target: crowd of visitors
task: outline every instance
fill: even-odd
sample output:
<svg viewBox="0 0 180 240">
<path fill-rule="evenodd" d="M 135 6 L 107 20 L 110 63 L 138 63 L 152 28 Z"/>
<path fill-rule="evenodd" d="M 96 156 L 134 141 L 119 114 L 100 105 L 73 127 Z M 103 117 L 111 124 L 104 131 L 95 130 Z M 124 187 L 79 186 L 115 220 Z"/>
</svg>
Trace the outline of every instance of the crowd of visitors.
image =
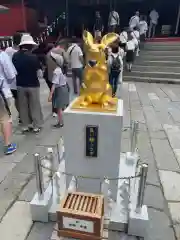
<svg viewBox="0 0 180 240">
<path fill-rule="evenodd" d="M 66 49 L 50 44 L 47 45 L 43 43 L 38 46 L 30 34 L 15 33 L 13 39 L 14 47 L 9 47 L 4 51 L 0 51 L 0 122 L 3 138 L 4 136 L 4 154 L 10 154 L 16 151 L 16 144 L 11 142 L 12 130 L 12 121 L 11 114 L 12 98 L 14 98 L 14 103 L 19 116 L 19 124 L 21 124 L 23 134 L 28 132 L 39 133 L 43 125 L 43 117 L 40 100 L 40 83 L 39 79 L 45 79 L 50 91 L 48 101 L 52 103 L 52 114 L 57 117 L 57 122 L 54 127 L 59 128 L 63 127 L 63 110 L 69 105 L 69 87 L 66 76 L 69 66 L 72 70 L 72 79 L 74 94 L 79 94 L 81 85 L 83 81 L 84 58 L 83 51 L 79 45 L 75 37 L 72 43 Z M 124 64 L 127 71 L 131 71 L 134 58 L 139 55 L 140 48 L 145 40 L 148 29 L 147 19 L 137 11 L 134 16 L 130 19 L 128 27 L 119 32 L 120 19 L 118 14 L 114 9 L 110 12 L 108 26 L 109 32 L 114 32 L 118 33 L 116 41 L 109 46 L 106 52 L 107 61 L 107 65 L 109 73 L 109 82 L 112 87 L 112 97 L 116 96 L 118 82 L 120 87 L 123 80 Z M 96 18 L 94 28 L 94 35 L 97 42 L 101 39 L 104 28 L 100 12 L 96 12 Z M 154 36 L 159 16 L 155 9 L 150 14 L 150 19 L 149 36 Z"/>
</svg>

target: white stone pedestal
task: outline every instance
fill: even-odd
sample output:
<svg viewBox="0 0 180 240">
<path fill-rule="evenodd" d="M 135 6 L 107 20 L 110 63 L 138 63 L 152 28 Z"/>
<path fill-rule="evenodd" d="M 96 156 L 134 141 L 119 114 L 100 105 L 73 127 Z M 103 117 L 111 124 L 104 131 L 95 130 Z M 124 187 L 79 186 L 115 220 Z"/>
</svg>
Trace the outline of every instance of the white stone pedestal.
<svg viewBox="0 0 180 240">
<path fill-rule="evenodd" d="M 105 176 L 116 178 L 119 174 L 119 166 L 121 146 L 121 135 L 123 123 L 123 101 L 118 99 L 118 105 L 116 113 L 88 112 L 72 110 L 71 107 L 74 102 L 65 110 L 64 115 L 64 128 L 63 130 L 65 150 L 65 166 L 66 172 L 72 173 L 75 176 L 79 176 L 102 177 L 102 181 Z M 87 157 L 85 153 L 86 141 L 86 126 L 88 125 L 98 126 L 98 154 L 97 158 Z M 100 191 L 101 180 L 96 180 L 80 178 L 78 180 L 78 191 L 90 192 L 95 193 L 99 193 Z M 115 201 L 117 196 L 118 181 L 111 181 L 110 187 L 112 191 L 112 196 Z M 67 186 L 72 178 L 67 177 Z"/>
</svg>

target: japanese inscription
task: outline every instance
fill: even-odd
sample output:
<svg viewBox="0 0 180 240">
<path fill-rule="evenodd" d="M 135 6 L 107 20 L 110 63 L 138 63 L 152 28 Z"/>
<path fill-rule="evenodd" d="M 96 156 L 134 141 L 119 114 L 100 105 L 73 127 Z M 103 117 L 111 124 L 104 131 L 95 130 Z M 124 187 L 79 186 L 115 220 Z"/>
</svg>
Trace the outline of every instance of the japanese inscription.
<svg viewBox="0 0 180 240">
<path fill-rule="evenodd" d="M 98 156 L 98 126 L 92 126 L 88 125 L 87 127 L 86 125 L 86 157 L 94 157 L 94 158 Z"/>
</svg>

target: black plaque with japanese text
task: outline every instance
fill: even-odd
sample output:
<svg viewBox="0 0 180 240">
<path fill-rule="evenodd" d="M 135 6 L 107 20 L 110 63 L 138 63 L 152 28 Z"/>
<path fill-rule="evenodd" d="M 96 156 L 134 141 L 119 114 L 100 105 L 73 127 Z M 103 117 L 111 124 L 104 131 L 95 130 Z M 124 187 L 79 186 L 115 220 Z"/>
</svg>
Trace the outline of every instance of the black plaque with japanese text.
<svg viewBox="0 0 180 240">
<path fill-rule="evenodd" d="M 93 126 L 90 125 L 86 126 L 86 157 L 94 157 L 94 158 L 98 156 L 98 126 Z"/>
</svg>

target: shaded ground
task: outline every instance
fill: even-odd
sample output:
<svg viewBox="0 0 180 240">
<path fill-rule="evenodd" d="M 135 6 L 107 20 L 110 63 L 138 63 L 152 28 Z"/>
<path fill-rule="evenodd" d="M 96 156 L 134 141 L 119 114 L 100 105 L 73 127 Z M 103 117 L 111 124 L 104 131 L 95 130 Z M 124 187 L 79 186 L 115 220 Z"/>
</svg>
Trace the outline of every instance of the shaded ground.
<svg viewBox="0 0 180 240">
<path fill-rule="evenodd" d="M 138 145 L 141 161 L 149 164 L 148 180 L 146 189 L 145 202 L 149 207 L 149 212 L 150 222 L 148 232 L 148 237 L 144 240 L 175 240 L 175 230 L 177 235 L 177 240 L 180 235 L 178 222 L 180 214 L 180 191 L 178 188 L 180 177 L 180 128 L 180 86 L 174 85 L 153 84 L 143 83 L 124 83 L 122 89 L 122 97 L 124 101 L 124 128 L 122 140 L 122 151 L 129 151 L 130 147 L 129 134 L 130 121 L 133 119 L 140 122 L 139 140 Z M 32 224 L 27 203 L 31 200 L 36 189 L 34 174 L 32 153 L 38 151 L 44 155 L 44 152 L 49 145 L 55 147 L 61 135 L 61 130 L 54 130 L 51 128 L 52 118 L 49 117 L 50 111 L 50 106 L 47 102 L 47 98 L 48 90 L 43 83 L 41 91 L 41 98 L 43 106 L 43 111 L 46 117 L 45 127 L 41 133 L 37 136 L 32 135 L 24 136 L 20 134 L 18 128 L 15 128 L 14 139 L 18 142 L 19 146 L 17 153 L 13 156 L 5 157 L 1 154 L 0 169 L 0 231 L 2 239 L 11 240 L 48 240 L 51 235 L 53 226 L 52 224 L 44 224 L 38 223 Z"/>
</svg>

